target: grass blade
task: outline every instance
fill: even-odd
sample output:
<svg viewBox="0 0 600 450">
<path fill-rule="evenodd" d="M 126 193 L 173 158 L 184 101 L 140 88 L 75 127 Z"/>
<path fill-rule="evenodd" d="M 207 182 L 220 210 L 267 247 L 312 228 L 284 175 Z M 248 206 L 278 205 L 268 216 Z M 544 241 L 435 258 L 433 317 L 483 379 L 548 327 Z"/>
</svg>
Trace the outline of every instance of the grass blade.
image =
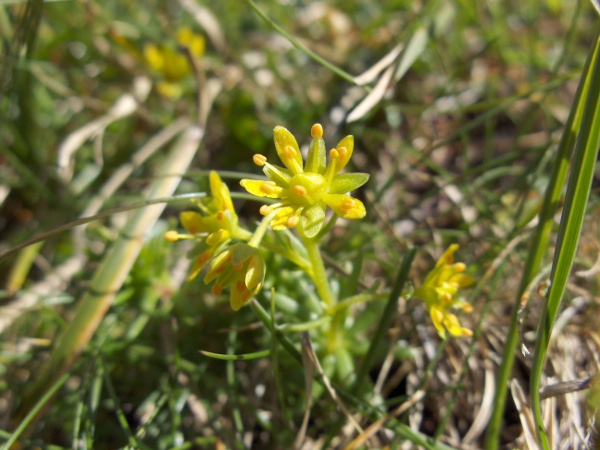
<svg viewBox="0 0 600 450">
<path fill-rule="evenodd" d="M 590 78 L 590 86 L 587 94 L 580 131 L 575 148 L 573 161 L 567 189 L 566 198 L 558 235 L 557 248 L 554 258 L 552 271 L 550 279 L 551 283 L 546 305 L 539 324 L 537 341 L 530 385 L 530 392 L 539 443 L 545 450 L 551 447 L 543 424 L 539 394 L 541 377 L 552 330 L 572 268 L 580 237 L 600 143 L 600 35 L 597 35 L 595 45 L 592 51 L 592 60 L 587 74 Z"/>
<path fill-rule="evenodd" d="M 570 159 L 583 118 L 583 106 L 590 87 L 592 71 L 590 69 L 594 53 L 592 51 L 583 70 L 580 83 L 559 145 L 549 184 L 547 188 L 539 218 L 539 223 L 536 230 L 512 311 L 510 328 L 506 341 L 502 363 L 497 377 L 497 389 L 494 401 L 493 411 L 486 437 L 486 450 L 494 450 L 498 448 L 506 398 L 516 350 L 519 342 L 518 325 L 518 313 L 522 296 L 531 281 L 539 271 L 545 254 L 547 250 L 554 221 L 553 217 L 561 197 Z"/>
</svg>

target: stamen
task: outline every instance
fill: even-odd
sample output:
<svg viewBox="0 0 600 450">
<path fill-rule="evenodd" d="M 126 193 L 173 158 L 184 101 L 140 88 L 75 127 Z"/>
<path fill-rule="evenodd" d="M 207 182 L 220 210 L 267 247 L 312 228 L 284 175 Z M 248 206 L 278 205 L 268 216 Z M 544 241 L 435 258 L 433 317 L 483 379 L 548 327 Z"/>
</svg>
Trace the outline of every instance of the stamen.
<svg viewBox="0 0 600 450">
<path fill-rule="evenodd" d="M 466 264 L 461 262 L 460 262 L 453 265 L 453 270 L 454 268 L 455 273 L 461 273 L 465 271 L 466 269 Z"/>
<path fill-rule="evenodd" d="M 463 329 L 461 330 L 463 335 L 468 337 L 472 337 L 473 335 L 473 331 L 469 329 L 465 328 L 461 328 Z"/>
<path fill-rule="evenodd" d="M 330 152 L 330 156 L 332 159 L 339 158 L 340 156 L 340 154 L 338 150 L 336 149 L 331 149 Z"/>
<path fill-rule="evenodd" d="M 213 295 L 218 296 L 222 294 L 223 288 L 217 284 L 215 284 L 212 289 L 211 292 L 212 290 Z"/>
<path fill-rule="evenodd" d="M 314 138 L 322 138 L 323 134 L 323 128 L 319 123 L 315 124 L 311 127 L 311 136 Z"/>
<path fill-rule="evenodd" d="M 354 199 L 350 198 L 346 198 L 341 205 L 341 208 L 345 211 L 349 211 L 354 207 L 355 203 Z"/>
<path fill-rule="evenodd" d="M 471 304 L 467 303 L 466 303 L 461 307 L 462 311 L 466 313 L 470 313 L 473 312 L 473 306 Z"/>
<path fill-rule="evenodd" d="M 264 155 L 260 154 L 255 154 L 253 157 L 253 161 L 256 165 L 261 167 L 264 166 L 267 160 L 267 159 Z"/>
<path fill-rule="evenodd" d="M 291 228 L 295 226 L 299 223 L 300 218 L 298 215 L 289 216 L 286 222 L 286 226 L 287 228 Z"/>
<path fill-rule="evenodd" d="M 273 209 L 271 206 L 265 204 L 264 206 L 263 204 L 259 210 L 259 213 L 264 216 L 266 216 L 272 213 Z"/>
<path fill-rule="evenodd" d="M 276 186 L 277 186 L 275 182 L 271 181 L 267 181 L 261 185 L 261 191 L 268 195 L 272 194 L 275 190 Z"/>
<path fill-rule="evenodd" d="M 295 157 L 296 153 L 296 151 L 293 147 L 288 145 L 284 149 L 285 156 L 291 159 Z"/>
<path fill-rule="evenodd" d="M 341 159 L 345 159 L 345 156 L 346 158 L 348 152 L 346 147 L 341 147 L 337 149 L 338 154 Z"/>
<path fill-rule="evenodd" d="M 307 194 L 307 189 L 304 187 L 300 185 L 296 185 L 293 189 L 296 194 L 302 196 L 306 196 Z"/>
<path fill-rule="evenodd" d="M 216 215 L 217 220 L 221 221 L 222 220 L 224 219 L 225 215 L 224 211 L 218 211 Z"/>
<path fill-rule="evenodd" d="M 179 239 L 179 234 L 177 231 L 173 230 L 170 230 L 165 233 L 165 239 L 170 242 L 177 242 Z"/>
</svg>

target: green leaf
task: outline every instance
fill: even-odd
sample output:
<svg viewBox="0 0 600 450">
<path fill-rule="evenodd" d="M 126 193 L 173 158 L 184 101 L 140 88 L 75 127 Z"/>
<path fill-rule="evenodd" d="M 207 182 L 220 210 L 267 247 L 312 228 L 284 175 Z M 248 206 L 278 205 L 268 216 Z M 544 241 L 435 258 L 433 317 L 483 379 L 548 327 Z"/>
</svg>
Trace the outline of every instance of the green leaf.
<svg viewBox="0 0 600 450">
<path fill-rule="evenodd" d="M 302 216 L 302 223 L 305 236 L 309 238 L 312 238 L 318 234 L 323 225 L 325 217 L 325 207 L 322 201 L 306 209 Z"/>
<path fill-rule="evenodd" d="M 349 173 L 345 174 L 338 175 L 334 177 L 329 191 L 330 194 L 345 194 L 354 190 L 360 187 L 366 183 L 369 179 L 371 175 L 364 173 Z"/>
</svg>

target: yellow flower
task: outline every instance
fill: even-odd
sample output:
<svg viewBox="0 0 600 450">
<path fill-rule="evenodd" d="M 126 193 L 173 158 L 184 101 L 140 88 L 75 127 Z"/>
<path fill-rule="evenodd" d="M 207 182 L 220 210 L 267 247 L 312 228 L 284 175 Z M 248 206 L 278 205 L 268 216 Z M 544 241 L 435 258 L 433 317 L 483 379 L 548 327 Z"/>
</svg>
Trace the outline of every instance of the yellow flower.
<svg viewBox="0 0 600 450">
<path fill-rule="evenodd" d="M 474 283 L 474 278 L 464 273 L 467 266 L 463 263 L 454 263 L 453 255 L 459 247 L 458 244 L 452 244 L 444 253 L 437 262 L 434 268 L 426 277 L 421 287 L 415 290 L 413 295 L 422 299 L 426 304 L 434 325 L 440 337 L 446 339 L 446 331 L 455 336 L 472 336 L 472 330 L 462 327 L 457 317 L 448 310 L 451 309 L 461 309 L 467 313 L 472 311 L 472 306 L 457 296 L 459 290 Z"/>
<path fill-rule="evenodd" d="M 225 288 L 231 286 L 230 300 L 230 304 L 234 312 L 238 310 L 261 290 L 264 281 L 265 273 L 265 263 L 263 258 L 257 248 L 243 243 L 238 243 L 226 249 L 216 256 L 212 261 L 204 279 L 204 283 L 208 284 L 215 280 L 215 284 L 212 289 L 213 294 L 220 295 Z"/>
<path fill-rule="evenodd" d="M 300 224 L 300 229 L 306 237 L 312 238 L 321 230 L 325 219 L 326 205 L 333 209 L 340 216 L 347 219 L 362 219 L 366 213 L 364 203 L 346 194 L 364 184 L 370 179 L 368 174 L 360 173 L 338 174 L 348 163 L 352 155 L 354 147 L 354 136 L 348 136 L 341 140 L 336 147 L 330 151 L 330 163 L 326 167 L 326 149 L 323 137 L 323 127 L 316 123 L 311 130 L 312 140 L 305 164 L 294 135 L 279 125 L 274 130 L 275 149 L 286 168 L 269 164 L 265 156 L 258 154 L 254 155 L 253 161 L 261 167 L 269 180 L 265 181 L 243 179 L 240 184 L 249 192 L 259 197 L 282 199 L 279 203 L 261 206 L 260 213 L 265 216 L 276 210 L 277 212 L 271 226 L 275 231 L 293 227 Z"/>
<path fill-rule="evenodd" d="M 191 68 L 188 60 L 181 51 L 172 46 L 164 45 L 146 44 L 143 51 L 143 55 L 146 62 L 151 69 L 161 74 L 165 80 L 157 82 L 157 88 L 161 94 L 173 98 L 178 98 L 183 92 L 183 86 L 178 82 L 191 73 Z M 201 35 L 195 34 L 189 27 L 180 27 L 177 31 L 176 40 L 178 45 L 188 48 L 192 55 L 199 57 L 204 53 L 205 46 L 204 39 Z"/>
<path fill-rule="evenodd" d="M 167 233 L 166 238 L 171 241 L 175 241 L 179 239 L 192 237 L 200 241 L 196 247 L 189 254 L 195 261 L 189 276 L 190 280 L 196 277 L 209 261 L 218 248 L 222 248 L 231 238 L 240 237 L 241 231 L 238 226 L 238 217 L 235 211 L 229 190 L 216 172 L 211 171 L 209 179 L 212 196 L 200 202 L 195 202 L 205 215 L 192 211 L 181 212 L 180 219 L 181 223 L 191 236 L 184 236 L 172 231 Z"/>
</svg>

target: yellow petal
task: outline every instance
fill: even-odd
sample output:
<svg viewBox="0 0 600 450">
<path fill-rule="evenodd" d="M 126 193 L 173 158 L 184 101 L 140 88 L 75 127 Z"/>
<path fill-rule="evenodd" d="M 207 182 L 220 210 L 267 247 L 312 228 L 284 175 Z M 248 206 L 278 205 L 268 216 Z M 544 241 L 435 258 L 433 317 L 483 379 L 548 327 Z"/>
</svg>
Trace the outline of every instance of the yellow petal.
<svg viewBox="0 0 600 450">
<path fill-rule="evenodd" d="M 276 198 L 281 198 L 283 189 L 272 181 L 265 181 L 244 179 L 240 181 L 241 186 L 245 188 L 248 192 L 254 195 L 259 197 Z"/>
<path fill-rule="evenodd" d="M 217 203 L 217 207 L 221 210 L 227 210 L 234 211 L 234 207 L 233 204 L 228 187 L 222 181 L 217 172 L 211 170 L 209 179 L 210 181 L 210 186 L 212 194 Z"/>
<path fill-rule="evenodd" d="M 438 260 L 435 267 L 439 267 L 445 264 L 452 264 L 454 260 L 453 254 L 458 250 L 459 246 L 458 244 L 452 244 L 443 254 Z"/>
<path fill-rule="evenodd" d="M 188 277 L 188 281 L 193 280 L 202 270 L 206 265 L 210 259 L 212 255 L 213 250 L 212 248 L 207 250 L 200 255 L 196 258 L 193 266 Z"/>
<path fill-rule="evenodd" d="M 303 162 L 301 153 L 299 147 L 295 138 L 288 130 L 278 125 L 274 130 L 274 140 L 277 152 L 281 160 L 288 169 L 294 174 L 298 174 L 303 173 Z"/>
<path fill-rule="evenodd" d="M 282 230 L 290 227 L 288 225 L 288 219 L 295 214 L 295 210 L 293 207 L 287 206 L 279 209 L 275 217 L 271 223 L 272 230 Z"/>
<path fill-rule="evenodd" d="M 348 195 L 340 194 L 326 194 L 323 198 L 326 204 L 334 210 L 340 216 L 347 219 L 362 219 L 366 214 L 366 210 L 364 204 L 359 200 Z"/>
<path fill-rule="evenodd" d="M 180 214 L 180 220 L 182 224 L 187 231 L 193 234 L 206 232 L 206 226 L 204 223 L 204 218 L 198 213 L 191 211 L 185 211 Z"/>
<path fill-rule="evenodd" d="M 350 135 L 344 138 L 340 141 L 336 147 L 340 155 L 340 159 L 337 167 L 336 168 L 336 173 L 339 173 L 348 163 L 352 156 L 354 147 L 354 136 Z M 339 150 L 345 147 L 345 151 L 341 151 Z"/>
</svg>

